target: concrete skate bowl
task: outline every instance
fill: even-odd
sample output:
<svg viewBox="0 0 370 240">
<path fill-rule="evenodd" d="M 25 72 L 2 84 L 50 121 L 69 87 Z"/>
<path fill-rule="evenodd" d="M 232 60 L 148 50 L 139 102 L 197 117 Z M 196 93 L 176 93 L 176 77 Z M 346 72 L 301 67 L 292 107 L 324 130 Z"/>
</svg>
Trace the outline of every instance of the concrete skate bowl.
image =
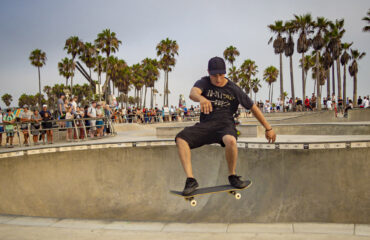
<svg viewBox="0 0 370 240">
<path fill-rule="evenodd" d="M 370 153 L 370 142 L 351 143 L 303 144 L 262 144 L 238 143 L 239 155 L 237 173 L 252 180 L 254 184 L 248 189 L 242 191 L 242 198 L 238 201 L 231 194 L 221 193 L 197 197 L 198 205 L 193 207 L 181 198 L 170 194 L 169 189 L 183 189 L 185 177 L 173 141 L 116 143 L 31 150 L 0 154 L 0 214 L 4 214 L 61 218 L 112 219 L 132 221 L 199 222 L 241 223 L 248 222 L 322 222 L 345 223 L 370 223 L 370 193 L 369 189 L 370 169 L 369 159 Z M 192 150 L 194 173 L 202 187 L 227 183 L 227 167 L 222 147 L 212 145 Z"/>
</svg>

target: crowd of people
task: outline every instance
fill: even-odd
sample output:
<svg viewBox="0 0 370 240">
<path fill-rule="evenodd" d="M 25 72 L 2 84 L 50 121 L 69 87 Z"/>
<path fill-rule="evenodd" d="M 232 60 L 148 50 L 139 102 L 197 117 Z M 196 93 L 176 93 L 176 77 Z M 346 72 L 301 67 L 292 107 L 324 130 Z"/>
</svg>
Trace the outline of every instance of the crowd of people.
<svg viewBox="0 0 370 240">
<path fill-rule="evenodd" d="M 276 103 L 271 103 L 267 99 L 264 104 L 261 100 L 256 103 L 259 107 L 264 113 L 277 112 L 284 112 L 295 111 L 299 112 L 308 111 L 317 111 L 317 98 L 314 93 L 313 93 L 310 99 L 307 95 L 303 102 L 302 98 L 296 97 L 295 99 L 291 98 L 285 102 L 285 105 L 283 105 L 283 101 L 278 98 Z M 334 94 L 332 96 L 324 97 L 322 100 L 322 110 L 334 110 L 336 115 L 339 113 L 345 115 L 349 109 L 353 109 L 353 101 L 347 97 L 345 103 L 341 97 L 336 98 Z M 369 108 L 369 96 L 363 98 L 363 100 L 360 95 L 357 101 L 357 106 L 361 108 Z M 294 108 L 293 100 L 294 101 L 296 108 Z"/>
<path fill-rule="evenodd" d="M 57 129 L 63 131 L 67 131 L 66 136 L 66 141 L 70 141 L 78 139 L 96 138 L 100 138 L 112 132 L 110 122 L 119 123 L 140 123 L 144 124 L 164 122 L 195 120 L 200 116 L 200 106 L 191 106 L 188 108 L 185 106 L 165 106 L 161 108 L 156 107 L 152 108 L 129 107 L 118 108 L 118 106 L 110 106 L 103 102 L 92 101 L 90 106 L 79 106 L 77 97 L 68 99 L 63 93 L 57 101 L 56 110 L 49 110 L 48 105 L 43 105 L 41 112 L 37 109 L 31 111 L 27 105 L 23 106 L 22 111 L 17 118 L 11 108 L 8 108 L 5 113 L 0 110 L 0 148 L 2 145 L 2 133 L 6 134 L 6 147 L 13 147 L 13 141 L 17 122 L 20 127 L 20 131 L 24 137 L 24 145 L 29 147 L 31 136 L 34 145 L 50 143 L 48 144 L 53 144 L 53 130 Z M 264 104 L 261 100 L 255 104 L 265 113 L 276 112 L 283 112 L 296 111 L 300 112 L 317 110 L 317 99 L 314 93 L 310 98 L 306 97 L 304 101 L 297 96 L 294 101 L 297 108 L 293 108 L 293 100 L 291 97 L 284 105 L 282 100 L 278 98 L 276 103 L 271 103 L 267 99 Z M 353 103 L 351 99 L 347 98 L 345 102 L 339 97 L 337 99 L 334 94 L 322 99 L 322 109 L 330 110 L 334 110 L 336 115 L 341 112 L 345 117 L 348 110 L 353 108 Z M 361 108 L 369 108 L 369 96 L 363 98 L 360 96 L 357 100 L 357 105 Z"/>
</svg>

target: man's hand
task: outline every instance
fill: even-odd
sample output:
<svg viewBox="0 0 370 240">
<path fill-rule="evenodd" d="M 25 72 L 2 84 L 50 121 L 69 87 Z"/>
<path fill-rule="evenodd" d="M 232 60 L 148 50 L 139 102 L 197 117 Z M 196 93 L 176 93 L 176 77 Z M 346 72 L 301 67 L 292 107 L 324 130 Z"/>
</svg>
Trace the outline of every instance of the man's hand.
<svg viewBox="0 0 370 240">
<path fill-rule="evenodd" d="M 212 107 L 212 103 L 207 99 L 205 97 L 201 97 L 200 102 L 201 112 L 205 113 L 203 114 L 208 114 L 213 111 Z"/>
<path fill-rule="evenodd" d="M 275 130 L 269 130 L 271 131 L 266 131 L 265 134 L 265 136 L 269 143 L 274 143 L 276 139 L 276 135 L 274 131 Z"/>
</svg>

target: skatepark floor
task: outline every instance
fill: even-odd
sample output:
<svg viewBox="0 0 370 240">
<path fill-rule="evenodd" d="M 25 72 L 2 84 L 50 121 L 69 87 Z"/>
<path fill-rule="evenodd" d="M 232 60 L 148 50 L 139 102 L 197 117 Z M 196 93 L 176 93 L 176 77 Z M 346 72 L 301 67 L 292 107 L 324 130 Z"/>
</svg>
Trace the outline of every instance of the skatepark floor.
<svg viewBox="0 0 370 240">
<path fill-rule="evenodd" d="M 199 223 L 189 224 L 177 223 L 143 222 L 107 221 L 97 220 L 59 219 L 47 218 L 12 216 L 0 216 L 0 239 L 5 240 L 79 240 L 100 239 L 109 240 L 128 239 L 153 240 L 174 239 L 178 240 L 193 239 L 223 239 L 266 240 L 274 239 L 279 240 L 327 240 L 332 239 L 341 240 L 370 239 L 370 225 L 360 224 L 305 223 L 291 223 L 261 224 L 255 223 L 233 224 L 217 224 Z"/>
</svg>

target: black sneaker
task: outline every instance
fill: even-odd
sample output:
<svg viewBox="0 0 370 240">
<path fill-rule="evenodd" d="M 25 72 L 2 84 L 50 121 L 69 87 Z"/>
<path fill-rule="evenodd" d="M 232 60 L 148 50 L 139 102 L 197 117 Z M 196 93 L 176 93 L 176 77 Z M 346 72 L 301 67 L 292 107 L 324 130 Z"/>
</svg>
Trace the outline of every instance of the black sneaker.
<svg viewBox="0 0 370 240">
<path fill-rule="evenodd" d="M 248 185 L 245 182 L 240 180 L 241 176 L 234 175 L 230 175 L 228 178 L 231 186 L 233 186 L 233 187 L 241 189 L 246 187 Z"/>
<path fill-rule="evenodd" d="M 186 196 L 191 195 L 191 193 L 193 193 L 199 185 L 198 184 L 195 178 L 187 178 L 186 181 L 185 187 L 183 191 L 183 195 Z"/>
</svg>

